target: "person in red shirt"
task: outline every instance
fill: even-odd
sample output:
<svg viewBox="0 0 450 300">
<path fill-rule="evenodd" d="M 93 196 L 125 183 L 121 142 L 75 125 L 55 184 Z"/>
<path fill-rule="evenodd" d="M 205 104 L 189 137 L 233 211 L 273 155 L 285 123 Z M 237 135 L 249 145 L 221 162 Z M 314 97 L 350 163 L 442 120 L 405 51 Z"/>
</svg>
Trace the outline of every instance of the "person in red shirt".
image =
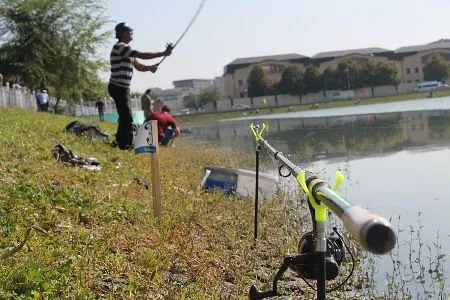
<svg viewBox="0 0 450 300">
<path fill-rule="evenodd" d="M 162 111 L 163 105 L 163 100 L 157 99 L 154 103 L 154 110 L 152 114 L 144 121 L 147 122 L 153 120 L 157 120 L 158 132 L 159 143 L 165 146 L 169 145 L 171 141 L 180 135 L 180 129 L 177 123 L 170 113 L 164 112 Z"/>
</svg>

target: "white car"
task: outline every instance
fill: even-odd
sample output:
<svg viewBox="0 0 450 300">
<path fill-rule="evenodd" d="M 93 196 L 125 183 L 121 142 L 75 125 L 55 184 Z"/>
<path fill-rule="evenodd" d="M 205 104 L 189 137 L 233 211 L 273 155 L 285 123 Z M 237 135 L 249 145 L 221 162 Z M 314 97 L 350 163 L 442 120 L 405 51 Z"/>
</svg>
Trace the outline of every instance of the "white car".
<svg viewBox="0 0 450 300">
<path fill-rule="evenodd" d="M 448 85 L 438 81 L 426 81 L 419 83 L 414 89 L 414 91 L 419 92 L 424 92 L 435 91 L 439 89 L 448 88 Z"/>
</svg>

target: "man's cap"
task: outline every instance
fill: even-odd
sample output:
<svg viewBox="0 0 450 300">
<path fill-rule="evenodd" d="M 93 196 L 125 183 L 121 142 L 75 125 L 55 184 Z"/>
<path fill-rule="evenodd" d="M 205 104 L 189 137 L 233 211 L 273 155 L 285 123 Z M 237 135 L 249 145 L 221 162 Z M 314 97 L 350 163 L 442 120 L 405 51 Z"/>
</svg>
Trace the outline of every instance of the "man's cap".
<svg viewBox="0 0 450 300">
<path fill-rule="evenodd" d="M 116 38 L 121 38 L 122 34 L 126 32 L 130 32 L 134 30 L 125 22 L 120 22 L 122 23 L 119 23 L 115 26 Z"/>
</svg>

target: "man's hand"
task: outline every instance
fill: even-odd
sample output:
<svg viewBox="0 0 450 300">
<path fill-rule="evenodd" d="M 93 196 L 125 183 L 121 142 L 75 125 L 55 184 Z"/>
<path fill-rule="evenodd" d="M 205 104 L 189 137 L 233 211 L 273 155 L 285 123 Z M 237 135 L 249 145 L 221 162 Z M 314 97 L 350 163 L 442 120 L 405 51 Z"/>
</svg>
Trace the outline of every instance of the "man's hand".
<svg viewBox="0 0 450 300">
<path fill-rule="evenodd" d="M 158 69 L 157 65 L 151 65 L 153 66 L 148 66 L 148 70 L 152 72 L 153 73 L 155 73 L 157 70 Z"/>
<path fill-rule="evenodd" d="M 164 56 L 170 56 L 172 52 L 173 48 L 173 46 L 170 42 L 168 45 L 167 43 L 166 50 L 162 53 L 164 53 Z"/>
</svg>

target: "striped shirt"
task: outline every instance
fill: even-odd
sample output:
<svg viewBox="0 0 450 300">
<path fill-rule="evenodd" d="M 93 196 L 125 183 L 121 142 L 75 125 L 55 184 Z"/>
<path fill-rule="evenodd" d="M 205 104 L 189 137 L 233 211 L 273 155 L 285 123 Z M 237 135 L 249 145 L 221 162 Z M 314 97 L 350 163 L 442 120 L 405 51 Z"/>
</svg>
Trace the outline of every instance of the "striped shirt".
<svg viewBox="0 0 450 300">
<path fill-rule="evenodd" d="M 133 50 L 129 45 L 119 40 L 113 47 L 110 55 L 111 71 L 110 83 L 122 87 L 129 88 L 133 74 L 132 58 L 136 55 L 137 51 Z"/>
</svg>

